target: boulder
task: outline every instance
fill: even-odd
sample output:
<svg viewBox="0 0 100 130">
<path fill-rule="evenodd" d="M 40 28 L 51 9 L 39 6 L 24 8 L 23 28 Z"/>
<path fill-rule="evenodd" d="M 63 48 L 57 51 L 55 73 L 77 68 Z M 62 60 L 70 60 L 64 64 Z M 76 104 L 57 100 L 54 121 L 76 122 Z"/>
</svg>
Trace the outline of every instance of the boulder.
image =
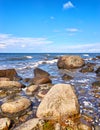
<svg viewBox="0 0 100 130">
<path fill-rule="evenodd" d="M 84 66 L 85 63 L 84 60 L 79 56 L 70 55 L 72 56 L 65 55 L 67 56 L 63 56 L 58 59 L 57 65 L 59 69 L 72 69 L 79 68 L 83 66 Z"/>
<path fill-rule="evenodd" d="M 78 101 L 73 88 L 70 84 L 56 84 L 58 85 L 54 85 L 45 96 L 39 106 L 37 110 L 37 117 L 41 118 L 58 120 L 59 119 L 71 117 L 75 115 L 78 115 L 79 113 L 79 106 Z"/>
<path fill-rule="evenodd" d="M 8 118 L 0 118 L 0 130 L 8 130 L 8 129 L 10 125 L 10 119 Z"/>
<path fill-rule="evenodd" d="M 42 78 L 38 77 L 34 77 L 31 82 L 34 84 L 42 84 L 51 83 L 52 82 L 49 77 L 40 77 Z"/>
<path fill-rule="evenodd" d="M 18 76 L 18 75 L 15 69 L 7 69 L 5 70 L 0 70 L 0 77 L 6 77 L 10 79 L 11 80 L 16 80 L 18 77 L 20 81 L 20 79 L 22 77 Z M 19 77 L 20 77 L 20 78 L 19 78 Z"/>
<path fill-rule="evenodd" d="M 28 109 L 31 104 L 31 101 L 29 99 L 22 97 L 14 101 L 4 103 L 1 105 L 1 109 L 3 113 L 7 113 L 12 114 L 20 112 L 27 109 L 27 107 Z"/>
<path fill-rule="evenodd" d="M 0 90 L 1 88 L 3 89 L 7 89 L 16 88 L 14 87 L 19 88 L 24 87 L 24 85 L 16 81 L 0 81 Z"/>
<path fill-rule="evenodd" d="M 34 130 L 32 129 L 36 130 L 39 130 L 39 121 L 41 121 L 37 118 L 32 118 L 34 119 L 31 119 L 24 123 L 14 129 L 15 130 Z"/>
<path fill-rule="evenodd" d="M 34 77 L 47 77 L 51 75 L 47 72 L 39 68 L 35 68 L 34 71 Z"/>
</svg>

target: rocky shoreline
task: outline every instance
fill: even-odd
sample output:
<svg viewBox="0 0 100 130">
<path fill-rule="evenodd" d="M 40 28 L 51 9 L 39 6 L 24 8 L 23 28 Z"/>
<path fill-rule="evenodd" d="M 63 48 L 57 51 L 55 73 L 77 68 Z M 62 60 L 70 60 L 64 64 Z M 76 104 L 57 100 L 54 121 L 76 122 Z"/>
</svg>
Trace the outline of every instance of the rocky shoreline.
<svg viewBox="0 0 100 130">
<path fill-rule="evenodd" d="M 0 70 L 0 130 L 99 130 L 100 126 L 93 125 L 93 119 L 90 117 L 86 115 L 82 115 L 80 112 L 80 106 L 74 86 L 70 84 L 63 84 L 59 82 L 59 84 L 52 84 L 52 80 L 53 76 L 52 76 L 47 72 L 46 71 L 39 68 L 35 68 L 34 71 L 34 77 L 32 78 L 26 78 L 24 79 L 18 75 L 15 69 L 12 69 Z M 58 58 L 57 67 L 62 70 L 64 71 L 64 73 L 62 77 L 63 80 L 69 80 L 73 79 L 74 75 L 73 76 L 73 71 L 78 71 L 81 73 L 89 73 L 94 72 L 97 76 L 97 81 L 95 81 L 92 85 L 92 90 L 95 97 L 99 99 L 100 97 L 100 67 L 99 65 L 96 69 L 96 64 L 90 63 L 85 63 L 84 59 L 83 59 L 79 56 L 63 56 Z"/>
</svg>

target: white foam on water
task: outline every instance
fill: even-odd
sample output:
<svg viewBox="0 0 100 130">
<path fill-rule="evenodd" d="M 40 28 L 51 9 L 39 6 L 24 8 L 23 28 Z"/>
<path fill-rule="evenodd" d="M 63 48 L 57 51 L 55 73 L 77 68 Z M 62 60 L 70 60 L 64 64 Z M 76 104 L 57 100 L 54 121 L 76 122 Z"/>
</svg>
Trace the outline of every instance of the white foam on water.
<svg viewBox="0 0 100 130">
<path fill-rule="evenodd" d="M 30 59 L 34 58 L 31 56 L 25 56 L 26 58 Z"/>
<path fill-rule="evenodd" d="M 89 54 L 83 54 L 83 56 L 87 56 L 88 58 Z"/>
</svg>

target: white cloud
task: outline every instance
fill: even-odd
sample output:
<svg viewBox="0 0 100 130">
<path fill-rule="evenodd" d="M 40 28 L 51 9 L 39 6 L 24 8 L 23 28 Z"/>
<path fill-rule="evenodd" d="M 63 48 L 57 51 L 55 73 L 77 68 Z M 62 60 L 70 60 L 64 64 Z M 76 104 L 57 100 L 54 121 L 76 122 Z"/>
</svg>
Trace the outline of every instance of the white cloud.
<svg viewBox="0 0 100 130">
<path fill-rule="evenodd" d="M 3 43 L 0 43 L 0 48 L 2 48 L 2 49 L 6 47 L 7 46 Z"/>
<path fill-rule="evenodd" d="M 53 41 L 49 41 L 47 38 L 43 37 L 36 38 L 28 37 L 16 37 L 10 34 L 0 34 L 0 48 L 5 48 L 9 46 L 12 46 L 10 47 L 15 46 L 16 46 L 24 48 L 28 46 L 29 47 L 39 46 L 42 45 L 51 44 L 52 42 Z"/>
<path fill-rule="evenodd" d="M 63 4 L 63 9 L 75 8 L 74 7 L 74 6 L 71 1 L 66 2 L 68 3 Z"/>
<path fill-rule="evenodd" d="M 64 53 L 100 53 L 100 47 L 99 49 L 100 43 L 92 43 L 88 44 L 90 43 L 86 44 L 76 44 L 70 45 L 66 43 L 66 44 L 55 45 L 51 45 L 43 49 L 47 52 L 54 52 L 61 53 L 59 52 Z"/>
<path fill-rule="evenodd" d="M 65 30 L 68 32 L 79 32 L 79 29 L 75 28 L 66 28 Z"/>
</svg>

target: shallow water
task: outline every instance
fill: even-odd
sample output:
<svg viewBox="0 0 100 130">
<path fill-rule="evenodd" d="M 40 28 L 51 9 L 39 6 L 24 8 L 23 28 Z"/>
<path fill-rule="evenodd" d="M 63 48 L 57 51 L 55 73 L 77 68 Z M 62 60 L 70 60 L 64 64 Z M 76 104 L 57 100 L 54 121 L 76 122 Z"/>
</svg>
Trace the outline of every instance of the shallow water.
<svg viewBox="0 0 100 130">
<path fill-rule="evenodd" d="M 49 72 L 52 77 L 53 75 L 52 82 L 53 84 L 62 83 L 69 83 L 73 85 L 76 91 L 80 105 L 80 112 L 83 114 L 87 115 L 93 119 L 93 124 L 96 125 L 100 125 L 100 88 L 96 89 L 95 90 L 92 86 L 92 83 L 97 80 L 97 77 L 95 73 L 94 72 L 90 73 L 86 73 L 84 74 L 80 72 L 78 71 L 80 70 L 75 70 L 71 72 L 71 76 L 72 74 L 74 78 L 72 80 L 66 81 L 62 80 L 62 75 L 66 73 L 66 71 L 60 70 L 57 67 L 57 57 L 61 56 L 62 55 L 67 55 L 65 54 L 60 54 L 62 53 L 56 54 L 49 54 L 43 53 L 45 54 L 0 54 L 0 69 L 15 68 L 19 75 L 24 78 L 30 78 L 34 76 L 33 72 L 34 68 L 38 67 L 45 70 L 45 71 Z M 85 59 L 85 62 L 96 63 L 95 70 L 100 66 L 100 59 L 91 60 L 93 59 L 91 58 L 95 58 L 95 57 L 100 55 L 100 54 L 73 54 L 75 55 L 79 55 Z M 36 109 L 36 105 L 37 107 L 40 101 L 36 100 L 38 99 L 33 97 L 27 97 L 30 98 L 33 103 L 33 109 Z M 21 92 L 21 95 L 26 96 L 23 88 L 23 92 Z M 0 104 L 2 100 L 3 101 L 6 99 L 1 99 L 0 102 Z"/>
</svg>

